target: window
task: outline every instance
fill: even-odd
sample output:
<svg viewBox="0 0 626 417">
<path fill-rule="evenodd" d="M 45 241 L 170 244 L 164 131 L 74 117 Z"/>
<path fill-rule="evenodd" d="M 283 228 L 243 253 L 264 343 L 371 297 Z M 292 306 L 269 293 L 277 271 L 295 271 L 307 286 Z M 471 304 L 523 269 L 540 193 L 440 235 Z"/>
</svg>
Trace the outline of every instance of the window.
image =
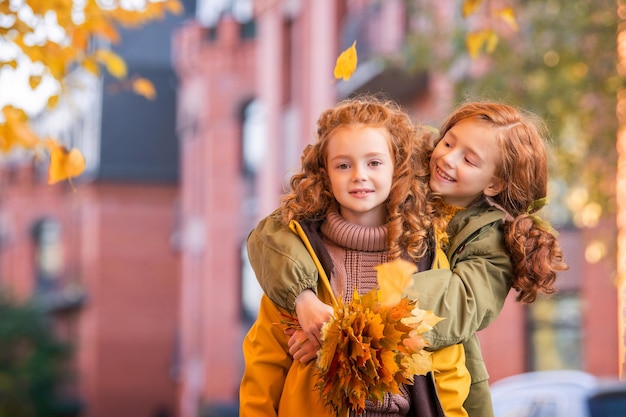
<svg viewBox="0 0 626 417">
<path fill-rule="evenodd" d="M 558 294 L 549 298 L 539 298 L 529 309 L 529 328 L 530 356 L 529 364 L 531 370 L 572 369 L 580 369 L 582 365 L 581 350 L 581 302 L 577 292 L 573 292 Z"/>
</svg>

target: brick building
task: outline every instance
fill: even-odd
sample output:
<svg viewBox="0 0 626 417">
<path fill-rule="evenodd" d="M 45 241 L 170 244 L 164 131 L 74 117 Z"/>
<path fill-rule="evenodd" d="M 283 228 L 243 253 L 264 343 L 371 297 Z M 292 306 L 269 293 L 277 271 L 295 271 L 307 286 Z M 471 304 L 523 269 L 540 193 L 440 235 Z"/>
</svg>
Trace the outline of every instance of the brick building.
<svg viewBox="0 0 626 417">
<path fill-rule="evenodd" d="M 395 52 L 400 50 L 408 24 L 403 1 L 370 2 L 362 1 L 279 2 L 255 0 L 253 16 L 238 17 L 233 3 L 214 13 L 211 21 L 200 25 L 196 20 L 177 32 L 174 43 L 174 60 L 180 80 L 178 116 L 183 173 L 181 182 L 183 239 L 183 258 L 180 373 L 181 393 L 180 416 L 224 415 L 236 408 L 238 385 L 242 373 L 241 342 L 255 310 L 258 288 L 242 254 L 246 236 L 259 219 L 274 209 L 291 170 L 298 168 L 301 150 L 310 141 L 318 113 L 339 98 L 358 91 L 384 91 L 400 101 L 424 122 L 437 124 L 452 106 L 452 81 L 440 74 L 411 74 L 393 65 Z M 603 232 L 610 241 L 610 227 L 582 235 L 574 230 L 561 230 L 561 240 L 572 268 L 560 277 L 561 295 L 538 303 L 530 310 L 514 302 L 514 292 L 497 321 L 479 335 L 492 380 L 533 369 L 578 368 L 602 376 L 616 376 L 618 367 L 616 292 L 610 280 L 611 261 L 590 264 L 583 259 L 586 243 Z M 360 65 L 349 83 L 331 79 L 336 56 L 356 39 Z M 439 5 L 438 24 L 452 24 L 451 5 Z M 602 352 L 594 341 L 602 340 Z M 374 59 L 383 55 L 387 60 Z"/>
<path fill-rule="evenodd" d="M 150 78 L 159 97 L 152 102 L 123 89 L 118 81 L 107 77 L 99 80 L 74 71 L 68 85 L 79 85 L 67 100 L 61 100 L 56 110 L 40 115 L 34 123 L 37 129 L 83 151 L 87 161 L 87 170 L 72 186 L 66 182 L 49 186 L 47 182 L 47 167 L 32 163 L 32 156 L 12 155 L 3 162 L 0 174 L 0 282 L 2 288 L 21 300 L 32 299 L 49 314 L 59 335 L 74 346 L 73 369 L 76 379 L 64 389 L 66 399 L 73 403 L 74 415 L 85 417 L 115 416 L 126 417 L 175 417 L 177 406 L 176 364 L 181 268 L 177 242 L 179 189 L 179 158 L 176 131 L 176 78 L 171 65 L 169 44 L 172 30 L 180 25 L 184 17 L 173 17 L 144 28 L 140 33 L 124 33 L 125 42 L 115 51 L 125 58 L 131 76 L 137 74 Z"/>
<path fill-rule="evenodd" d="M 155 81 L 160 99 L 151 104 L 127 92 L 116 93 L 109 79 L 92 88 L 104 95 L 82 106 L 91 116 L 74 123 L 66 142 L 85 151 L 89 168 L 74 192 L 66 183 L 49 187 L 39 171 L 23 164 L 3 164 L 0 212 L 0 280 L 22 299 L 37 295 L 57 320 L 63 336 L 77 344 L 77 385 L 70 388 L 83 406 L 82 416 L 183 417 L 234 415 L 243 365 L 240 345 L 255 313 L 259 289 L 245 261 L 245 237 L 258 220 L 274 209 L 291 170 L 298 167 L 301 150 L 313 137 L 314 123 L 321 111 L 338 99 L 356 91 L 385 91 L 399 100 L 425 123 L 437 124 L 452 106 L 452 81 L 437 73 L 408 74 L 389 59 L 382 66 L 377 57 L 393 58 L 400 49 L 408 24 L 402 1 L 335 0 L 297 1 L 254 0 L 253 17 L 237 20 L 234 8 L 219 9 L 218 18 L 201 24 L 190 16 L 182 27 L 179 19 L 131 36 L 122 53 L 131 68 Z M 617 305 L 611 262 L 585 262 L 585 247 L 595 239 L 612 242 L 613 222 L 585 232 L 562 230 L 561 237 L 571 269 L 561 277 L 561 295 L 528 309 L 509 300 L 497 322 L 479 334 L 492 381 L 527 370 L 555 367 L 578 368 L 604 377 L 618 374 Z M 348 83 L 331 78 L 336 56 L 356 39 L 359 52 L 359 69 Z M 438 25 L 451 24 L 451 5 L 441 5 Z M 171 45 L 169 35 L 176 29 Z"/>
</svg>

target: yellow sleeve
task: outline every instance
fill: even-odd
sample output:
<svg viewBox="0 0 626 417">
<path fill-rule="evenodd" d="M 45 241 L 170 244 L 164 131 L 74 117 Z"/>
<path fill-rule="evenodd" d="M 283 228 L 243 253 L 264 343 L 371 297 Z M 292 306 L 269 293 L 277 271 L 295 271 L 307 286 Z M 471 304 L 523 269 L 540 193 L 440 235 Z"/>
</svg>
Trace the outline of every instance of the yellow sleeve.
<svg viewBox="0 0 626 417">
<path fill-rule="evenodd" d="M 433 352 L 431 356 L 436 389 L 446 417 L 466 417 L 469 415 L 463 407 L 463 404 L 468 396 L 471 382 L 471 376 L 465 364 L 465 353 L 463 345 L 457 344 Z"/>
<path fill-rule="evenodd" d="M 471 376 L 466 366 L 465 355 L 465 351 L 462 344 L 456 344 L 432 352 L 431 357 L 436 388 L 446 417 L 468 417 L 467 411 L 463 408 L 463 404 L 468 396 L 471 383 Z M 438 243 L 436 251 L 433 269 L 449 269 L 450 267 L 448 258 L 444 252 Z M 441 238 L 436 238 L 439 244 Z"/>
</svg>

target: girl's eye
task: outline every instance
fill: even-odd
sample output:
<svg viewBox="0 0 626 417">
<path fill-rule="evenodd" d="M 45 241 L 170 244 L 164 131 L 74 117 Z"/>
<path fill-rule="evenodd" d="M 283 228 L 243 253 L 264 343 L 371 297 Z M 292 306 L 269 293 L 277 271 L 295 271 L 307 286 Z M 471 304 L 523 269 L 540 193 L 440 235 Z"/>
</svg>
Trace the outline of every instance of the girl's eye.
<svg viewBox="0 0 626 417">
<path fill-rule="evenodd" d="M 345 163 L 341 164 L 340 164 L 336 167 L 339 169 L 348 169 L 349 167 L 349 165 Z"/>
<path fill-rule="evenodd" d="M 372 166 L 378 166 L 382 165 L 382 162 L 378 161 L 371 161 L 370 164 Z"/>
<path fill-rule="evenodd" d="M 473 161 L 467 158 L 465 158 L 466 163 L 467 163 L 472 166 L 476 166 L 475 162 L 474 164 Z"/>
</svg>

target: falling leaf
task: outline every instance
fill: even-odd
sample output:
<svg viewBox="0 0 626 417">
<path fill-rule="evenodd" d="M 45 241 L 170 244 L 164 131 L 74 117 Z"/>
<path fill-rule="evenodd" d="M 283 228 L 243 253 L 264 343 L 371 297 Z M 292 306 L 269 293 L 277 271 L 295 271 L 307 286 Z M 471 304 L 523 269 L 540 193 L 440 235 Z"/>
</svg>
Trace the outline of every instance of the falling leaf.
<svg viewBox="0 0 626 417">
<path fill-rule="evenodd" d="M 514 10 L 510 7 L 505 7 L 505 8 L 495 11 L 495 15 L 505 21 L 509 26 L 512 30 L 517 31 L 519 30 Z"/>
<path fill-rule="evenodd" d="M 488 54 L 494 51 L 498 42 L 498 37 L 496 33 L 492 30 L 485 30 L 469 33 L 466 38 L 466 45 L 469 53 L 472 58 L 477 58 L 482 50 L 485 50 Z"/>
<path fill-rule="evenodd" d="M 416 270 L 415 264 L 405 260 L 396 260 L 396 261 L 383 264 L 376 266 L 378 282 L 380 288 L 379 295 L 381 304 L 385 306 L 394 305 L 400 301 L 404 292 L 411 283 L 411 276 Z"/>
<path fill-rule="evenodd" d="M 82 154 L 78 149 L 74 148 L 69 151 L 63 146 L 50 139 L 46 143 L 50 152 L 50 166 L 49 171 L 48 184 L 53 184 L 68 179 L 79 176 L 84 170 L 86 165 L 84 156 Z"/>
<path fill-rule="evenodd" d="M 143 96 L 149 100 L 155 99 L 156 95 L 156 91 L 154 86 L 151 81 L 143 77 L 139 77 L 133 81 L 132 86 L 133 91 L 138 94 Z"/>
<path fill-rule="evenodd" d="M 336 64 L 334 70 L 334 77 L 337 79 L 341 78 L 344 80 L 349 80 L 356 69 L 358 59 L 356 47 L 356 39 L 351 46 L 342 52 L 338 58 L 337 57 Z"/>
<path fill-rule="evenodd" d="M 462 9 L 462 13 L 463 17 L 466 17 L 472 14 L 477 11 L 477 10 L 483 1 L 484 0 L 466 0 L 463 2 Z"/>
</svg>

